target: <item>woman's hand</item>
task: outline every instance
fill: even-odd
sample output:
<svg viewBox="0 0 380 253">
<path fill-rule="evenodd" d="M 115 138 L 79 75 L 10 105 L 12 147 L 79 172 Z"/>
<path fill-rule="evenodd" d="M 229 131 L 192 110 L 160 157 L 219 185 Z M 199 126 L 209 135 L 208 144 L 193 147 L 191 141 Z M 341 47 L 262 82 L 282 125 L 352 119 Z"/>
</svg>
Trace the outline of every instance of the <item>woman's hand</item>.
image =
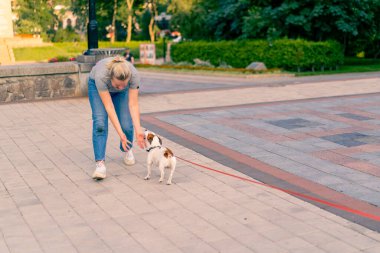
<svg viewBox="0 0 380 253">
<path fill-rule="evenodd" d="M 122 147 L 126 152 L 129 151 L 129 147 L 128 144 L 132 145 L 132 144 L 127 138 L 125 134 L 122 134 L 120 137 L 120 142 L 121 140 Z"/>
<path fill-rule="evenodd" d="M 136 131 L 136 139 L 137 139 L 136 141 L 139 147 L 142 149 L 146 148 L 144 137 L 144 133 L 140 130 L 138 131 Z"/>
</svg>

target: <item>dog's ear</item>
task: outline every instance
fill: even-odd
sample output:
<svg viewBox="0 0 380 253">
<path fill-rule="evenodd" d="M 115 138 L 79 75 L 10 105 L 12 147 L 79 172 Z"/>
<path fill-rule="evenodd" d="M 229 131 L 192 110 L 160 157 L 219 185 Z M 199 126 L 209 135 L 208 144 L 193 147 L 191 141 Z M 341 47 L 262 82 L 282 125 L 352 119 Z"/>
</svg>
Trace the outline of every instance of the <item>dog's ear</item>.
<svg viewBox="0 0 380 253">
<path fill-rule="evenodd" d="M 147 139 L 150 144 L 152 143 L 154 136 L 152 133 L 150 133 L 147 135 Z"/>
<path fill-rule="evenodd" d="M 158 136 L 157 136 L 159 140 L 160 145 L 162 145 L 162 139 Z"/>
<path fill-rule="evenodd" d="M 167 158 L 169 158 L 173 157 L 173 152 L 168 148 L 167 147 L 164 153 L 164 156 Z"/>
</svg>

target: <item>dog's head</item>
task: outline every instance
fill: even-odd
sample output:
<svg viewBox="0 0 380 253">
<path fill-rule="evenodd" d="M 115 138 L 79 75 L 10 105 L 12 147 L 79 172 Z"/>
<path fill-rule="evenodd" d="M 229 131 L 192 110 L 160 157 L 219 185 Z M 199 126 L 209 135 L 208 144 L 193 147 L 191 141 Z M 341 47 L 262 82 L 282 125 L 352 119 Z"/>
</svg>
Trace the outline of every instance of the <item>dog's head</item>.
<svg viewBox="0 0 380 253">
<path fill-rule="evenodd" d="M 144 135 L 145 143 L 147 148 L 153 147 L 157 147 L 162 145 L 162 141 L 160 137 L 158 137 L 155 133 L 148 130 L 145 130 Z"/>
</svg>

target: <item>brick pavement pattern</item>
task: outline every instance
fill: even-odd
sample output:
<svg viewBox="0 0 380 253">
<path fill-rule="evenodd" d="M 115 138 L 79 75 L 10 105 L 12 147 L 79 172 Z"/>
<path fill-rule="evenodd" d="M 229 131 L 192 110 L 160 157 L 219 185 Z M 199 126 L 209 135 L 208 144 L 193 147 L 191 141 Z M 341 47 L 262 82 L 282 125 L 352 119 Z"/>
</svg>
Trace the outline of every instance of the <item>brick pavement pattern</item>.
<svg viewBox="0 0 380 253">
<path fill-rule="evenodd" d="M 207 111 L 172 114 L 168 116 L 158 116 L 159 119 L 202 137 L 263 162 L 361 200 L 365 201 L 375 206 L 380 206 L 380 99 L 380 94 L 356 97 L 346 97 L 325 99 L 321 100 L 261 105 L 254 105 L 223 109 L 214 108 Z"/>
<path fill-rule="evenodd" d="M 90 178 L 94 168 L 91 140 L 91 115 L 87 98 L 0 105 L 0 252 L 55 252 L 130 252 L 134 253 L 145 252 L 257 252 L 261 253 L 292 252 L 357 252 L 374 253 L 380 251 L 380 235 L 377 233 L 282 192 L 209 172 L 185 163 L 179 163 L 174 178 L 174 184 L 170 186 L 158 183 L 158 172 L 154 171 L 151 181 L 144 181 L 146 152 L 136 149 L 136 166 L 128 167 L 123 165 L 116 134 L 111 130 L 109 134 L 107 155 L 108 179 L 96 183 Z M 198 107 L 203 107 L 220 105 L 218 98 L 230 95 L 228 103 L 240 104 L 257 102 L 256 90 L 252 89 L 250 96 L 246 94 L 250 89 L 231 92 L 220 90 L 215 93 L 215 100 L 210 101 L 198 93 L 143 96 L 140 103 L 142 112 L 150 112 L 189 108 L 195 101 Z M 270 135 L 261 135 L 269 139 L 280 136 L 280 142 L 286 142 L 297 151 L 297 143 L 289 143 L 296 139 L 307 141 L 302 132 L 293 139 L 280 133 L 292 134 L 288 130 L 300 126 L 310 132 L 315 127 L 327 125 L 336 128 L 344 127 L 345 122 L 361 121 L 373 121 L 365 124 L 376 124 L 376 111 L 370 111 L 366 114 L 338 109 L 342 122 L 327 124 L 329 119 L 304 117 L 279 117 L 272 111 L 272 123 L 265 123 L 273 129 Z M 237 172 L 172 141 L 165 139 L 165 145 L 172 147 L 176 154 L 202 164 L 244 177 L 245 175 Z M 367 135 L 354 135 L 355 139 L 350 145 L 369 141 L 371 128 L 365 134 L 360 128 L 349 133 L 361 133 Z M 320 143 L 329 143 L 333 148 L 342 150 L 342 145 L 334 142 L 345 142 L 345 137 L 337 134 L 334 139 L 325 142 L 318 136 Z M 365 159 L 369 152 L 355 152 L 357 147 L 351 146 L 350 159 Z M 287 94 L 288 87 L 280 87 L 271 91 L 275 94 L 282 91 L 288 99 L 299 98 L 297 94 Z M 350 93 L 345 90 L 349 85 L 336 83 L 331 92 Z M 372 92 L 377 88 L 369 81 L 367 89 L 361 88 L 360 93 Z M 248 126 L 257 127 L 257 115 L 247 120 Z M 325 96 L 323 85 L 314 91 L 314 96 Z M 315 158 L 321 150 L 308 150 Z M 352 172 L 360 173 L 355 167 Z M 350 92 L 360 92 L 352 88 Z M 265 99 L 270 99 L 269 92 Z"/>
</svg>

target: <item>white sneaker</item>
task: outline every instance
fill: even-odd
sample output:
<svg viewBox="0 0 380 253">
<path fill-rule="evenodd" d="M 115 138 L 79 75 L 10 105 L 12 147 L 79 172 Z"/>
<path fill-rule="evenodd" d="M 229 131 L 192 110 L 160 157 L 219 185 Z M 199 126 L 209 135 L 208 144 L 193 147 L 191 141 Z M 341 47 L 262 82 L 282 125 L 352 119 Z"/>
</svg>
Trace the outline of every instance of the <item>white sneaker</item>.
<svg viewBox="0 0 380 253">
<path fill-rule="evenodd" d="M 126 153 L 124 159 L 124 163 L 127 165 L 134 165 L 135 163 L 135 159 L 132 151 L 131 149 L 127 152 Z"/>
<path fill-rule="evenodd" d="M 106 178 L 106 169 L 105 162 L 103 161 L 100 161 L 96 162 L 96 168 L 92 176 L 93 179 L 97 180 L 101 180 L 105 178 Z"/>
</svg>

